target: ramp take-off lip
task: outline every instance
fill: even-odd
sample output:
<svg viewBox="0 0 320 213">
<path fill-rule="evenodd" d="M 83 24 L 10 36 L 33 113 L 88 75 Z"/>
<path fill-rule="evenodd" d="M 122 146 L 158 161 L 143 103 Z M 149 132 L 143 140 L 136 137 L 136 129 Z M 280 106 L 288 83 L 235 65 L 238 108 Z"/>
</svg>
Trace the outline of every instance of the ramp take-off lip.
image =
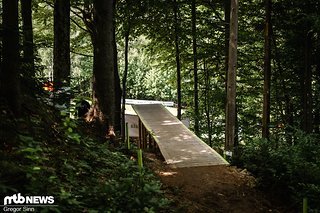
<svg viewBox="0 0 320 213">
<path fill-rule="evenodd" d="M 194 167 L 201 166 L 224 165 L 228 165 L 228 163 L 225 159 L 209 146 L 205 143 L 191 131 L 179 120 L 168 111 L 163 105 L 157 104 L 146 104 L 142 105 L 132 105 L 142 123 L 147 130 L 153 137 L 157 144 L 167 164 L 169 164 L 175 167 Z"/>
</svg>

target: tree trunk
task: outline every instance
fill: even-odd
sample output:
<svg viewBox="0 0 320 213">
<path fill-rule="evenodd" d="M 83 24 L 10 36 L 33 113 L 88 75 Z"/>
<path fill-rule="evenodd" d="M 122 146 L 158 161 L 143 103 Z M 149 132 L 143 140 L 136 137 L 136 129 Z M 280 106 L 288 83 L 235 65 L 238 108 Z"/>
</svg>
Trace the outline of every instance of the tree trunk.
<svg viewBox="0 0 320 213">
<path fill-rule="evenodd" d="M 179 40 L 179 28 L 178 15 L 179 11 L 178 7 L 177 2 L 178 1 L 174 0 L 174 6 L 173 4 L 174 10 L 174 21 L 175 37 L 174 41 L 175 45 L 175 53 L 176 63 L 177 81 L 177 117 L 180 121 L 181 119 L 181 111 L 182 107 L 181 98 L 181 72 L 180 59 Z"/>
<path fill-rule="evenodd" d="M 311 65 L 312 43 L 312 34 L 313 33 L 309 32 L 306 34 L 305 41 L 305 46 L 304 50 L 305 54 L 304 59 L 305 64 L 304 71 L 302 77 L 302 108 L 302 114 L 303 112 L 302 119 L 302 129 L 307 133 L 311 133 L 312 131 L 313 118 L 312 115 L 313 104 L 312 101 L 312 74 Z"/>
<path fill-rule="evenodd" d="M 129 39 L 130 29 L 128 25 L 128 28 L 125 33 L 125 65 L 122 82 L 122 104 L 123 102 L 122 109 L 122 129 L 121 127 L 122 140 L 126 139 L 125 138 L 125 114 L 126 92 L 126 85 L 128 70 L 128 59 L 129 43 Z"/>
<path fill-rule="evenodd" d="M 314 130 L 316 134 L 319 134 L 320 132 L 320 99 L 319 95 L 317 96 L 315 96 L 315 107 L 314 124 Z M 316 80 L 318 85 L 320 85 L 320 62 L 318 59 L 316 62 Z M 320 50 L 318 50 L 316 54 L 316 57 L 319 58 L 320 56 Z"/>
<path fill-rule="evenodd" d="M 276 71 L 278 74 L 281 86 L 280 87 L 282 90 L 284 94 L 285 108 L 284 106 L 285 111 L 284 118 L 283 116 L 283 121 L 286 127 L 285 129 L 286 137 L 287 142 L 290 144 L 292 143 L 292 128 L 294 124 L 293 105 L 290 95 L 287 91 L 288 90 L 288 86 L 286 84 L 284 77 L 285 77 L 284 73 L 284 69 L 282 67 L 278 49 L 278 46 L 276 42 L 276 38 L 274 38 L 274 34 L 272 32 L 271 35 L 273 37 L 272 42 L 273 42 L 275 58 L 275 63 L 273 64 L 277 65 L 277 71 Z"/>
<path fill-rule="evenodd" d="M 194 126 L 194 130 L 196 135 L 199 135 L 199 111 L 198 84 L 198 77 L 197 58 L 197 45 L 196 41 L 197 37 L 196 26 L 196 5 L 195 0 L 192 0 L 192 29 L 193 49 L 193 59 L 194 79 L 194 122 L 195 122 Z"/>
<path fill-rule="evenodd" d="M 226 114 L 226 118 L 225 151 L 233 151 L 235 142 L 236 134 L 236 76 L 237 54 L 237 49 L 238 27 L 238 0 L 231 0 L 230 21 L 230 30 L 229 53 L 228 73 L 227 78 L 227 97 Z"/>
<path fill-rule="evenodd" d="M 225 12 L 224 16 L 225 22 L 225 47 L 224 45 L 225 51 L 225 91 L 227 91 L 227 76 L 228 72 L 229 54 L 229 48 L 230 30 L 230 3 L 232 3 L 228 0 L 226 0 L 224 4 L 225 9 L 224 7 Z"/>
<path fill-rule="evenodd" d="M 117 49 L 116 38 L 115 25 L 115 21 L 113 21 L 113 39 L 114 59 L 114 74 L 115 86 L 115 110 L 114 115 L 115 113 L 115 119 L 114 128 L 117 132 L 121 131 L 121 98 L 122 94 L 120 76 L 119 78 L 118 62 Z M 113 11 L 115 11 L 116 3 L 116 1 L 114 0 L 113 3 Z"/>
<path fill-rule="evenodd" d="M 264 80 L 263 101 L 263 111 L 262 130 L 262 137 L 268 139 L 269 139 L 269 135 L 270 113 L 270 97 L 271 75 L 271 4 L 271 0 L 265 0 L 265 9 L 266 13 L 265 26 L 264 38 L 265 36 L 264 53 Z"/>
<path fill-rule="evenodd" d="M 55 0 L 54 7 L 54 56 L 53 71 L 54 83 L 55 91 L 59 91 L 63 87 L 70 87 L 70 0 Z M 60 104 L 65 104 L 69 105 L 70 97 L 66 96 L 66 93 L 60 93 L 56 100 Z"/>
<path fill-rule="evenodd" d="M 0 77 L 2 77 L 1 74 L 2 76 L 1 72 L 2 74 L 2 50 L 3 52 L 2 47 L 2 29 L 0 29 L 0 39 L 1 37 L 0 42 Z M 1 83 L 1 78 L 0 81 L 0 90 L 2 88 L 1 85 L 2 81 Z M 2 25 L 2 23 L 0 23 L 1 27 Z M 0 93 L 1 95 L 1 91 Z"/>
<path fill-rule="evenodd" d="M 31 0 L 21 0 L 21 10 L 23 25 L 23 60 L 28 76 L 34 77 L 35 76 L 34 63 L 34 52 L 33 47 L 34 45 L 33 40 L 33 36 L 32 15 L 32 5 Z"/>
<path fill-rule="evenodd" d="M 109 130 L 114 127 L 115 123 L 116 99 L 115 68 L 114 30 L 113 23 L 114 12 L 113 1 L 106 1 L 94 0 L 94 30 L 91 36 L 94 50 L 93 69 L 93 96 L 94 104 L 91 110 L 92 115 L 94 120 L 101 124 L 101 130 L 105 133 Z"/>
<path fill-rule="evenodd" d="M 203 59 L 203 70 L 205 74 L 205 101 L 205 110 L 207 125 L 208 143 L 211 148 L 212 146 L 212 133 L 211 129 L 212 125 L 211 122 L 212 124 L 210 117 L 211 117 L 210 110 L 212 106 L 210 106 L 209 91 L 211 90 L 210 79 L 209 69 L 206 68 L 206 61 L 207 60 Z"/>
<path fill-rule="evenodd" d="M 21 111 L 21 100 L 20 81 L 19 77 L 20 73 L 20 67 L 19 44 L 19 40 L 18 17 L 18 0 L 2 0 L 3 10 L 2 16 L 3 26 L 3 39 L 2 43 L 3 47 L 3 56 L 1 76 L 0 81 L 1 88 L 0 89 L 1 95 L 7 102 L 9 106 L 16 116 L 19 116 Z"/>
</svg>

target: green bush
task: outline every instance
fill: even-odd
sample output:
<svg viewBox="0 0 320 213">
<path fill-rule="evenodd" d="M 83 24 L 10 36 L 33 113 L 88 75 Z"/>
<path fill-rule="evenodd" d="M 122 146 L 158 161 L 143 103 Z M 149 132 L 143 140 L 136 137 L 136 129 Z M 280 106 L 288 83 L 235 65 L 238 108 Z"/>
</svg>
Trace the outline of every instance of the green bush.
<svg viewBox="0 0 320 213">
<path fill-rule="evenodd" d="M 259 139 L 254 140 L 242 148 L 242 153 L 240 160 L 244 167 L 246 168 L 256 176 L 260 187 L 267 189 L 282 197 L 282 198 L 287 197 L 289 201 L 293 201 L 299 207 L 304 197 L 308 198 L 309 202 L 310 208 L 320 210 L 320 152 L 319 135 L 307 135 L 300 131 L 296 131 L 295 135 L 293 135 L 293 143 L 289 143 L 283 139 L 273 139 L 269 140 Z"/>
<path fill-rule="evenodd" d="M 0 149 L 0 194 L 4 196 L 19 193 L 23 195 L 43 195 L 54 196 L 57 207 L 38 209 L 42 212 L 160 212 L 168 206 L 168 201 L 160 190 L 161 185 L 151 172 L 144 169 L 140 171 L 136 161 L 130 159 L 125 155 L 116 151 L 111 151 L 107 141 L 103 142 L 90 138 L 79 131 L 75 120 L 65 119 L 58 121 L 45 121 L 50 128 L 43 128 L 43 119 L 35 119 L 21 120 L 20 124 L 30 122 L 27 126 L 37 130 L 37 136 L 29 129 L 15 130 L 17 134 L 12 134 L 4 144 L 10 144 L 10 138 L 16 142 L 11 147 Z M 19 128 L 12 123 L 12 128 Z M 16 122 L 3 120 L 1 122 Z"/>
</svg>

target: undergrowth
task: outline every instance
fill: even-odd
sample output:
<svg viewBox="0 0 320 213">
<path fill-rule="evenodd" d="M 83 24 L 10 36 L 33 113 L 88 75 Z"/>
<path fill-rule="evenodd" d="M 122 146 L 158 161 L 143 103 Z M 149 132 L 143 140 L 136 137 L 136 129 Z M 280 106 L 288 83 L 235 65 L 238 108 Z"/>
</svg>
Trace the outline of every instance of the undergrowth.
<svg viewBox="0 0 320 213">
<path fill-rule="evenodd" d="M 4 105 L 1 105 L 0 132 L 1 140 L 0 161 L 0 190 L 1 198 L 18 193 L 25 195 L 42 195 L 54 196 L 56 206 L 36 209 L 42 212 L 154 212 L 165 211 L 169 202 L 162 193 L 160 183 L 146 168 L 140 172 L 136 162 L 120 152 L 112 151 L 107 141 L 99 141 L 79 130 L 79 122 L 66 117 L 62 117 L 44 103 L 31 99 L 24 106 L 24 116 L 19 119 L 15 119 Z"/>
<path fill-rule="evenodd" d="M 299 209 L 302 205 L 303 198 L 307 198 L 309 202 L 309 212 L 320 212 L 320 152 L 319 135 L 304 134 L 302 131 L 297 130 L 295 134 L 292 138 L 292 143 L 288 143 L 287 140 L 275 139 L 275 138 L 268 141 L 263 139 L 256 139 L 242 148 L 242 152 L 241 159 L 242 165 L 256 176 L 260 187 L 273 193 L 283 200 L 285 197 L 294 207 Z"/>
</svg>

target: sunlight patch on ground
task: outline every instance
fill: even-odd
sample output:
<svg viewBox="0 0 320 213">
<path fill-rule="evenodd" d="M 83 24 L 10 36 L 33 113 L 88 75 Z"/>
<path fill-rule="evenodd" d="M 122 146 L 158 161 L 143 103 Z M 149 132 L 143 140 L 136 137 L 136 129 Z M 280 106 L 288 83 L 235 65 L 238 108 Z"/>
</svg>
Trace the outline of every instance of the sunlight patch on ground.
<svg viewBox="0 0 320 213">
<path fill-rule="evenodd" d="M 158 173 L 162 176 L 172 176 L 177 174 L 177 172 L 160 172 Z"/>
</svg>

